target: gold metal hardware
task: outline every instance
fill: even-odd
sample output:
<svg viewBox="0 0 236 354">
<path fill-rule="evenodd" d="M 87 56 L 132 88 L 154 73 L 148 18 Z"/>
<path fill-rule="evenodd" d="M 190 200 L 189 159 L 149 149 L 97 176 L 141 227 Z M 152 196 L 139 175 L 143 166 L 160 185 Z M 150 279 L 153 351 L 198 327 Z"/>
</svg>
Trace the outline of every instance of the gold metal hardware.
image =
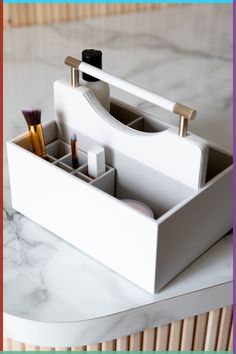
<svg viewBox="0 0 236 354">
<path fill-rule="evenodd" d="M 179 114 L 180 118 L 179 127 L 179 136 L 181 137 L 185 137 L 187 134 L 188 128 L 188 124 L 189 120 L 193 120 L 196 116 L 197 112 L 194 110 L 179 103 L 176 103 L 174 107 L 174 113 Z"/>
<path fill-rule="evenodd" d="M 74 68 L 75 67 L 71 67 L 71 83 L 72 87 L 78 87 L 79 85 L 79 70 Z"/>
<path fill-rule="evenodd" d="M 184 116 L 180 116 L 179 131 L 179 135 L 180 137 L 184 137 L 187 136 L 188 126 L 188 118 L 187 120 Z"/>
<path fill-rule="evenodd" d="M 78 87 L 79 85 L 79 70 L 78 68 L 81 62 L 81 61 L 73 57 L 68 56 L 68 57 L 65 58 L 65 64 L 71 67 L 71 83 L 72 87 Z"/>
<path fill-rule="evenodd" d="M 64 63 L 69 66 L 74 67 L 76 69 L 78 69 L 81 62 L 80 60 L 70 56 L 67 56 L 65 59 Z"/>
</svg>

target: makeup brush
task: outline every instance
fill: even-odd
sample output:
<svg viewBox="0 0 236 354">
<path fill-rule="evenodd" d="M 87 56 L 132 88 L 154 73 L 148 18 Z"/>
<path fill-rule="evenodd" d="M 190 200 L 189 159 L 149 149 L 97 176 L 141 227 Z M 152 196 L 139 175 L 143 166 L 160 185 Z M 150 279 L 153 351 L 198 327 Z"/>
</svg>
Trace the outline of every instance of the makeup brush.
<svg viewBox="0 0 236 354">
<path fill-rule="evenodd" d="M 77 169 L 79 166 L 78 156 L 77 151 L 77 137 L 75 133 L 74 132 L 71 136 L 71 149 L 72 161 L 72 165 L 73 169 Z"/>
<path fill-rule="evenodd" d="M 45 159 L 46 159 L 46 153 L 44 136 L 42 127 L 41 122 L 41 110 L 37 109 L 23 109 L 22 112 L 28 126 L 32 143 L 33 151 L 35 154 Z"/>
</svg>

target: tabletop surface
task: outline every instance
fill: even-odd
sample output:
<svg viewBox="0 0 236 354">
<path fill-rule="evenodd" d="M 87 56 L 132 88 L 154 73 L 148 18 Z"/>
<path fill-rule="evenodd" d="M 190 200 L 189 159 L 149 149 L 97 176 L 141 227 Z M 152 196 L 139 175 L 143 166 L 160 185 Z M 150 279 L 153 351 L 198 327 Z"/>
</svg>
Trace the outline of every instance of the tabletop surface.
<svg viewBox="0 0 236 354">
<path fill-rule="evenodd" d="M 195 5 L 177 9 L 165 9 L 149 13 L 115 16 L 54 25 L 12 29 L 4 31 L 4 105 L 5 141 L 27 130 L 20 112 L 21 107 L 37 106 L 42 108 L 44 120 L 52 119 L 53 115 L 53 81 L 64 76 L 69 77 L 68 69 L 63 66 L 64 57 L 70 55 L 79 57 L 82 50 L 88 47 L 100 48 L 103 52 L 104 69 L 152 91 L 198 109 L 198 118 L 190 125 L 190 130 L 216 143 L 227 151 L 231 151 L 232 83 L 232 40 L 231 35 L 232 13 L 230 5 Z M 115 314 L 201 290 L 232 282 L 232 234 L 227 235 L 212 247 L 156 295 L 151 295 L 134 285 L 15 211 L 11 207 L 6 155 L 4 157 L 5 198 L 4 204 L 4 312 L 21 318 L 49 322 L 61 322 L 80 321 Z M 177 124 L 169 113 L 165 114 L 152 105 L 112 88 L 112 96 L 128 102 L 171 123 Z"/>
</svg>

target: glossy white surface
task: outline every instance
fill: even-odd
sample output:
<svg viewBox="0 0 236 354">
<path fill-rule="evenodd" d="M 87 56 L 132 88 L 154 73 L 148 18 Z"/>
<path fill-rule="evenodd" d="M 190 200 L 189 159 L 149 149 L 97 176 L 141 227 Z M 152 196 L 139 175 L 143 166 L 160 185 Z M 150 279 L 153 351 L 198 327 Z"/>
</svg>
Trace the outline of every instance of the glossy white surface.
<svg viewBox="0 0 236 354">
<path fill-rule="evenodd" d="M 232 18 L 230 5 L 197 5 L 176 10 L 168 9 L 151 13 L 111 17 L 45 27 L 14 29 L 5 32 L 4 95 L 5 141 L 25 131 L 25 124 L 19 109 L 24 106 L 42 106 L 44 119 L 53 118 L 52 82 L 62 76 L 68 74 L 68 68 L 63 67 L 64 57 L 69 54 L 79 56 L 82 49 L 89 47 L 101 48 L 104 54 L 104 68 L 132 82 L 198 109 L 198 118 L 189 126 L 192 131 L 215 142 L 226 150 L 231 151 L 232 81 L 232 47 L 231 28 Z M 13 338 L 36 344 L 69 346 L 101 341 L 160 324 L 225 305 L 231 302 L 232 263 L 231 234 L 221 240 L 175 279 L 157 295 L 150 295 L 122 278 L 11 209 L 7 168 L 5 168 L 5 185 L 4 218 L 5 222 L 4 245 L 4 289 L 5 333 Z M 112 88 L 112 95 L 157 115 L 156 108 L 133 97 L 121 94 L 118 90 Z M 160 117 L 175 125 L 175 119 L 160 112 Z"/>
</svg>

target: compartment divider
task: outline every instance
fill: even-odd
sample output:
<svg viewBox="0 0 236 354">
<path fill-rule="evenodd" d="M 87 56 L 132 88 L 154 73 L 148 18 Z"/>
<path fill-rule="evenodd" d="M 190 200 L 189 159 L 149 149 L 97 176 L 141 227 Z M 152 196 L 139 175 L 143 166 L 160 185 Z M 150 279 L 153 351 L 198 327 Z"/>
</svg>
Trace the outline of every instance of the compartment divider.
<svg viewBox="0 0 236 354">
<path fill-rule="evenodd" d="M 133 121 L 128 124 L 127 125 L 127 126 L 137 130 L 142 130 L 143 128 L 144 117 L 142 116 L 139 117 Z"/>
<path fill-rule="evenodd" d="M 72 173 L 73 171 L 73 169 L 67 165 L 62 162 L 58 161 L 57 161 L 53 164 L 56 166 L 60 168 L 69 173 Z"/>
<path fill-rule="evenodd" d="M 69 157 L 70 155 L 71 157 L 71 153 L 69 153 L 61 157 L 56 161 L 61 162 L 63 163 L 63 160 Z"/>
<path fill-rule="evenodd" d="M 92 179 L 86 175 L 78 171 L 80 170 L 78 168 L 76 171 L 72 171 L 71 174 L 88 183 L 90 183 Z"/>
<path fill-rule="evenodd" d="M 46 146 L 46 153 L 56 159 L 59 160 L 70 153 L 70 148 L 69 144 L 64 142 L 63 140 L 58 139 L 54 141 L 47 145 Z"/>
<path fill-rule="evenodd" d="M 57 163 L 57 159 L 56 159 L 52 156 L 48 154 L 46 155 L 47 157 L 47 161 L 53 164 L 55 164 L 56 161 Z"/>
</svg>

